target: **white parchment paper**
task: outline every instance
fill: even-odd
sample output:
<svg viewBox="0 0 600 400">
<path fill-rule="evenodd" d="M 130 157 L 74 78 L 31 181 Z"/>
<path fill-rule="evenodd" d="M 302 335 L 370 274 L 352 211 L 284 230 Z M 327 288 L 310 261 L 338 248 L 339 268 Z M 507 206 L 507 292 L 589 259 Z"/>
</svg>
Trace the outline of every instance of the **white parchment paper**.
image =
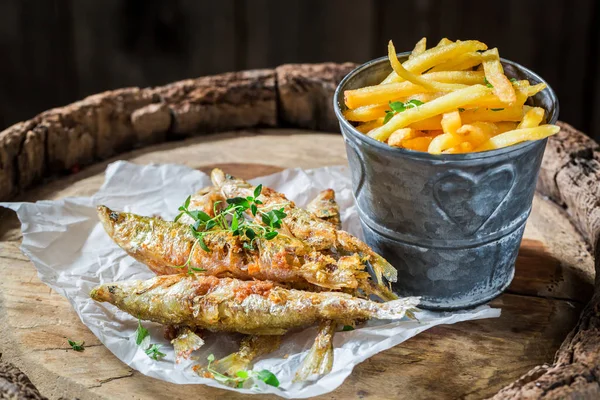
<svg viewBox="0 0 600 400">
<path fill-rule="evenodd" d="M 109 238 L 97 218 L 95 206 L 103 204 L 115 209 L 172 219 L 187 196 L 199 189 L 211 184 L 208 175 L 180 165 L 139 165 L 121 161 L 108 165 L 105 183 L 92 198 L 68 198 L 56 201 L 39 201 L 35 203 L 0 203 L 0 205 L 16 211 L 22 224 L 23 237 L 22 250 L 33 262 L 42 281 L 69 300 L 82 321 L 116 357 L 146 375 L 174 383 L 201 384 L 249 393 L 268 392 L 287 398 L 305 398 L 329 392 L 340 386 L 356 365 L 379 352 L 386 350 L 435 325 L 500 316 L 500 310 L 483 306 L 469 311 L 441 313 L 422 311 L 417 314 L 419 321 L 372 321 L 354 331 L 337 332 L 334 338 L 335 352 L 332 372 L 316 381 L 292 384 L 295 371 L 311 346 L 316 334 L 315 327 L 286 335 L 280 350 L 262 357 L 254 366 L 255 370 L 268 369 L 279 378 L 279 389 L 259 382 L 253 389 L 232 389 L 212 380 L 200 377 L 191 370 L 192 365 L 199 362 L 205 365 L 207 356 L 212 353 L 219 358 L 236 350 L 239 335 L 218 333 L 205 336 L 206 344 L 193 355 L 197 359 L 175 365 L 173 347 L 163 338 L 162 327 L 148 322 L 144 324 L 150 331 L 152 343 L 161 344 L 166 357 L 159 361 L 151 360 L 133 339 L 137 321 L 110 304 L 93 302 L 88 295 L 93 286 L 106 282 L 150 278 L 154 275 L 142 264 L 130 257 Z M 349 173 L 346 167 L 329 167 L 307 171 L 294 169 L 253 180 L 255 184 L 261 183 L 284 193 L 302 207 L 322 190 L 328 188 L 334 189 L 341 209 L 344 229 L 360 237 L 361 230 L 352 195 Z"/>
</svg>

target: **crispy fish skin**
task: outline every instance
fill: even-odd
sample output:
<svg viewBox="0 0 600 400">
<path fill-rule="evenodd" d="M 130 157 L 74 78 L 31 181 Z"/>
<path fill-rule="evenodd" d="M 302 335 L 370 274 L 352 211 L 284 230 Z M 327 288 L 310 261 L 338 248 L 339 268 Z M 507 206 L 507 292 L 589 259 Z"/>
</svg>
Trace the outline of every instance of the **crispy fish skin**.
<svg viewBox="0 0 600 400">
<path fill-rule="evenodd" d="M 317 217 L 334 225 L 338 230 L 341 229 L 341 220 L 339 207 L 335 199 L 335 191 L 332 189 L 327 189 L 320 192 L 307 206 L 307 210 L 312 213 Z"/>
<path fill-rule="evenodd" d="M 352 256 L 343 257 L 337 260 L 330 256 L 313 250 L 302 241 L 293 237 L 281 234 L 271 240 L 257 239 L 255 243 L 256 250 L 252 251 L 245 249 L 239 236 L 234 236 L 228 231 L 212 231 L 205 234 L 204 241 L 210 252 L 197 245 L 197 240 L 193 235 L 189 226 L 156 218 L 139 216 L 134 214 L 114 211 L 100 205 L 98 209 L 99 217 L 108 235 L 122 248 L 139 261 L 149 266 L 151 270 L 160 275 L 176 274 L 182 272 L 182 267 L 188 262 L 190 267 L 203 269 L 207 275 L 220 276 L 231 276 L 241 279 L 271 280 L 284 283 L 309 283 L 330 289 L 357 288 L 359 280 L 366 280 L 368 276 L 359 260 Z"/>
<path fill-rule="evenodd" d="M 360 240 L 347 232 L 338 229 L 330 223 L 322 220 L 309 211 L 296 207 L 294 203 L 286 198 L 283 194 L 268 188 L 263 187 L 259 199 L 262 203 L 259 207 L 262 211 L 283 208 L 287 216 L 282 220 L 286 227 L 296 238 L 305 241 L 317 250 L 335 250 L 344 254 L 351 254 L 358 253 L 363 258 L 369 261 L 375 273 L 378 283 L 382 283 L 382 276 L 392 282 L 397 281 L 397 270 L 381 256 L 375 253 L 370 247 Z M 254 190 L 253 186 L 243 180 L 227 175 L 221 169 L 214 169 L 211 173 L 211 179 L 214 185 L 218 187 L 226 198 L 251 196 Z M 261 223 L 259 217 L 256 222 Z"/>
<path fill-rule="evenodd" d="M 378 303 L 337 292 L 323 292 L 315 293 L 283 288 L 275 283 L 266 281 L 242 281 L 230 278 L 217 278 L 212 276 L 190 275 L 175 275 L 159 276 L 146 281 L 131 281 L 103 284 L 93 289 L 90 294 L 91 298 L 100 302 L 108 302 L 135 317 L 164 324 L 184 325 L 193 328 L 261 335 L 282 335 L 290 329 L 308 326 L 323 320 L 344 321 L 361 319 L 402 319 L 418 302 L 418 298 L 406 298 L 385 303 Z"/>
</svg>

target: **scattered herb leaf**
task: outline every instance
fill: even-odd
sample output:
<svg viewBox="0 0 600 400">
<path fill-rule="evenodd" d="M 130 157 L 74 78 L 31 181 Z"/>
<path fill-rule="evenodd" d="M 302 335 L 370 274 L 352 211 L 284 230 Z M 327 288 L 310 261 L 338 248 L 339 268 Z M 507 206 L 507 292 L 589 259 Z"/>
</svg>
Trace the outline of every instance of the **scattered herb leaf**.
<svg viewBox="0 0 600 400">
<path fill-rule="evenodd" d="M 141 321 L 138 317 L 138 326 L 136 330 L 136 338 L 135 340 L 137 345 L 139 346 L 146 337 L 149 336 L 149 331 L 141 325 Z"/>
<path fill-rule="evenodd" d="M 515 78 L 510 78 L 509 81 L 514 84 L 515 83 L 516 83 L 519 81 Z"/>
<path fill-rule="evenodd" d="M 166 354 L 159 351 L 159 350 L 161 346 L 156 344 L 151 344 L 145 351 L 146 354 L 151 358 L 158 361 L 160 359 L 166 356 Z"/>
<path fill-rule="evenodd" d="M 212 368 L 212 364 L 216 358 L 211 353 L 207 358 L 208 363 L 206 370 L 213 375 L 213 378 L 217 381 L 224 384 L 238 388 L 242 388 L 244 383 L 250 379 L 260 380 L 267 384 L 275 387 L 279 387 L 280 382 L 273 373 L 265 369 L 257 372 L 253 371 L 241 370 L 237 371 L 233 377 L 228 376 L 221 373 Z"/>
<path fill-rule="evenodd" d="M 484 77 L 484 81 L 485 85 L 489 88 L 493 88 L 494 86 L 488 81 L 486 77 Z"/>
<path fill-rule="evenodd" d="M 386 114 L 383 121 L 383 124 L 386 124 L 393 116 L 410 108 L 414 108 L 420 106 L 424 104 L 421 100 L 413 99 L 406 102 L 396 101 L 389 103 L 390 110 L 386 110 Z"/>
<path fill-rule="evenodd" d="M 348 325 L 344 325 L 342 329 L 342 331 L 353 331 L 355 328 L 352 326 Z"/>
<path fill-rule="evenodd" d="M 86 342 L 82 341 L 78 342 L 67 339 L 69 344 L 72 348 L 74 350 L 80 352 L 84 351 L 84 343 Z"/>
</svg>

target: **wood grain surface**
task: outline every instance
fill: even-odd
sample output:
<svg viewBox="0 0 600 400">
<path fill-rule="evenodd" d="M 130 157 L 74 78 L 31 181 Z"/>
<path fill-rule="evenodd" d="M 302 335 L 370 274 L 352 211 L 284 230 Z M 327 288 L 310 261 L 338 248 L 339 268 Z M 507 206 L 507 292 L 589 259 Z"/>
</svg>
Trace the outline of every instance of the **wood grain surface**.
<svg viewBox="0 0 600 400">
<path fill-rule="evenodd" d="M 371 399 L 482 398 L 490 396 L 538 365 L 551 363 L 564 338 L 576 324 L 581 311 L 593 293 L 594 263 L 586 243 L 563 209 L 545 198 L 536 196 L 517 263 L 515 279 L 506 293 L 490 304 L 503 310 L 500 318 L 436 327 L 359 365 L 343 385 L 323 399 L 367 398 Z M 88 399 L 103 398 L 242 398 L 246 396 L 197 385 L 177 386 L 146 377 L 123 364 L 111 354 L 79 320 L 67 301 L 40 282 L 33 266 L 19 251 L 21 236 L 18 223 L 13 213 L 0 209 L 0 306 L 0 345 L 5 359 L 22 369 L 45 396 Z M 92 166 L 78 173 L 21 194 L 21 200 L 56 199 L 68 196 L 93 194 L 103 182 L 103 172 L 108 162 L 117 159 L 126 159 L 137 163 L 174 162 L 205 170 L 215 165 L 246 178 L 268 174 L 283 168 L 296 167 L 309 168 L 346 163 L 345 150 L 341 136 L 279 129 L 240 132 L 205 136 L 155 146 L 132 152 Z M 71 351 L 65 337 L 86 341 L 86 350 L 82 353 Z"/>
</svg>

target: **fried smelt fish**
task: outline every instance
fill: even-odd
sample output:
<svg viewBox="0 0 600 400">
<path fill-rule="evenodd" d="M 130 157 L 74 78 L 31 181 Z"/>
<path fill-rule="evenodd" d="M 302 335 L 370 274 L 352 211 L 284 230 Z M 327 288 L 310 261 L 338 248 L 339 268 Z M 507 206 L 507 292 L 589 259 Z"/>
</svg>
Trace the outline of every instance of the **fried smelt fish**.
<svg viewBox="0 0 600 400">
<path fill-rule="evenodd" d="M 338 290 L 344 288 L 356 289 L 361 281 L 366 281 L 369 276 L 359 258 L 355 255 L 342 257 L 338 259 L 314 250 L 304 242 L 292 236 L 281 234 L 271 240 L 259 238 L 255 240 L 255 251 L 244 248 L 242 239 L 228 231 L 209 231 L 202 237 L 208 252 L 198 244 L 198 239 L 194 237 L 189 226 L 156 218 L 139 216 L 135 214 L 114 211 L 101 205 L 98 209 L 98 214 L 108 235 L 122 248 L 135 259 L 149 266 L 151 270 L 159 275 L 180 274 L 186 266 L 212 276 L 231 276 L 241 279 L 271 280 L 284 283 L 309 283 L 325 288 Z"/>
<path fill-rule="evenodd" d="M 332 189 L 326 189 L 318 194 L 307 206 L 307 210 L 309 211 L 319 218 L 332 224 L 338 229 L 341 229 L 341 220 L 339 207 L 335 199 L 335 191 Z"/>
<path fill-rule="evenodd" d="M 306 357 L 302 362 L 295 375 L 294 382 L 304 381 L 313 376 L 321 376 L 329 373 L 332 370 L 334 353 L 333 348 L 333 338 L 337 324 L 331 320 L 321 322 L 317 336 L 313 344 Z"/>
<path fill-rule="evenodd" d="M 229 376 L 234 376 L 238 371 L 248 369 L 253 360 L 262 355 L 270 353 L 278 349 L 281 343 L 281 336 L 266 336 L 250 335 L 243 338 L 238 351 L 216 361 L 212 365 L 214 370 L 222 374 Z"/>
<path fill-rule="evenodd" d="M 342 230 L 338 230 L 335 226 L 322 220 L 309 211 L 296 207 L 294 203 L 286 198 L 283 194 L 268 188 L 263 188 L 259 198 L 262 203 L 259 207 L 260 210 L 270 210 L 282 208 L 287 215 L 283 220 L 285 227 L 297 238 L 304 241 L 317 250 L 326 250 L 333 251 L 343 254 L 359 254 L 360 258 L 369 262 L 376 276 L 378 283 L 382 284 L 382 276 L 390 281 L 395 282 L 397 278 L 397 272 L 392 265 L 381 256 L 377 254 L 366 244 L 350 234 Z M 221 169 L 215 169 L 210 173 L 213 184 L 221 189 L 222 194 L 227 198 L 252 196 L 255 188 L 243 180 L 227 175 Z M 259 218 L 256 222 L 261 223 Z"/>
<path fill-rule="evenodd" d="M 212 276 L 190 275 L 175 275 L 161 276 L 145 281 L 136 280 L 116 283 L 103 284 L 93 289 L 90 294 L 91 298 L 99 302 L 108 302 L 133 316 L 163 324 L 185 325 L 191 328 L 200 328 L 213 331 L 236 332 L 254 335 L 282 335 L 291 329 L 309 326 L 324 320 L 342 321 L 369 319 L 383 319 L 396 320 L 404 318 L 418 303 L 418 298 L 410 297 L 383 303 L 378 303 L 338 292 L 322 292 L 316 293 L 283 288 L 272 282 L 264 281 L 242 281 L 230 278 L 217 278 Z"/>
<path fill-rule="evenodd" d="M 191 196 L 188 208 L 189 211 L 201 210 L 213 218 L 215 215 L 215 210 L 218 204 L 224 204 L 225 200 L 218 189 L 214 187 L 207 187 L 200 190 Z M 178 222 L 185 224 L 193 224 L 195 221 L 189 216 L 184 214 L 179 218 Z"/>
</svg>

